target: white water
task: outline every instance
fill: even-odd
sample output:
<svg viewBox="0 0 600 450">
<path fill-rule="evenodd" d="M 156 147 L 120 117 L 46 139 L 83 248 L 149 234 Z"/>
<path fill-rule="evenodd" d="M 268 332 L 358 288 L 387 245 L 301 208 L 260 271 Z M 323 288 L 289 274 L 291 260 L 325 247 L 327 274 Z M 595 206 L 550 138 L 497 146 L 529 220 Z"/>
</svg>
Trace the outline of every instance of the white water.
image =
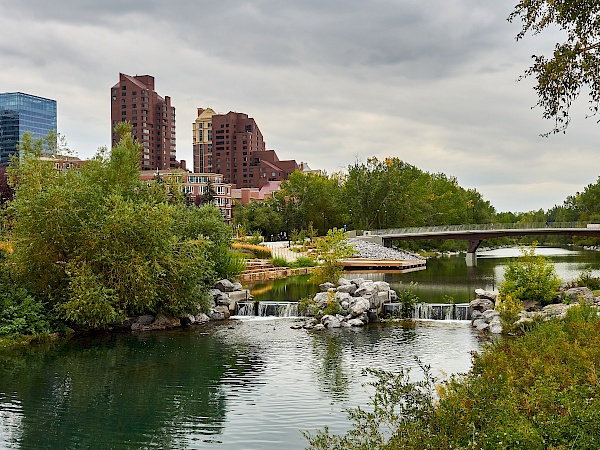
<svg viewBox="0 0 600 450">
<path fill-rule="evenodd" d="M 298 317 L 298 302 L 293 302 L 259 301 L 261 302 L 239 302 L 237 306 L 236 316 L 253 317 Z"/>
</svg>

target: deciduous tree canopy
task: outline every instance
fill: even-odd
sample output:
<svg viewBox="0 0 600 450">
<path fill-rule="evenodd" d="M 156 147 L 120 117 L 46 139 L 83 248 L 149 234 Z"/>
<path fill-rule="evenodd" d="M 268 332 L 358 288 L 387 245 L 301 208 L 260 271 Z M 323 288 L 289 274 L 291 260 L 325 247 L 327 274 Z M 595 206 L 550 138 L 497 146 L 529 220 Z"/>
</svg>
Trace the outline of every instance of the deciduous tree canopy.
<svg viewBox="0 0 600 450">
<path fill-rule="evenodd" d="M 521 0 L 509 17 L 509 22 L 519 18 L 522 23 L 522 30 L 517 36 L 518 41 L 529 32 L 537 34 L 548 28 L 556 27 L 567 34 L 565 42 L 556 43 L 552 57 L 533 55 L 534 64 L 525 72 L 525 76 L 536 76 L 537 84 L 534 88 L 538 95 L 537 105 L 544 109 L 543 118 L 554 120 L 554 127 L 547 135 L 551 133 L 564 132 L 568 126 L 570 119 L 569 111 L 572 104 L 580 95 L 582 88 L 589 88 L 589 108 L 593 116 L 597 114 L 600 100 L 600 3 L 596 0 Z"/>
<path fill-rule="evenodd" d="M 121 124 L 118 132 L 123 138 L 110 152 L 100 151 L 93 160 L 79 169 L 57 171 L 51 162 L 40 157 L 48 150 L 41 140 L 24 139 L 21 159 L 14 159 L 10 172 L 15 195 L 8 208 L 9 237 L 15 251 L 7 257 L 15 283 L 29 288 L 61 317 L 75 324 L 97 328 L 134 314 L 163 312 L 175 316 L 198 311 L 204 303 L 207 285 L 220 276 L 228 276 L 230 231 L 214 206 L 186 207 L 182 196 L 164 183 L 143 183 L 139 181 L 139 144 L 134 141 L 127 124 Z"/>
</svg>

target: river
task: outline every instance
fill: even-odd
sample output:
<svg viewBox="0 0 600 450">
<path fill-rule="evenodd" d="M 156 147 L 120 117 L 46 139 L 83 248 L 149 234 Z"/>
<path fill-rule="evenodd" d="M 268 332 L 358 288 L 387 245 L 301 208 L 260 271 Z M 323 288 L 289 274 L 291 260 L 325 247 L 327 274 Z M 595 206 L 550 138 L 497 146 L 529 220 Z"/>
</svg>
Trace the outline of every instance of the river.
<svg viewBox="0 0 600 450">
<path fill-rule="evenodd" d="M 396 370 L 400 367 L 413 367 L 412 374 L 418 378 L 415 357 L 432 366 L 434 374 L 440 376 L 469 371 L 470 352 L 480 350 L 483 340 L 466 322 L 428 321 L 409 324 L 372 324 L 362 329 L 344 329 L 315 332 L 289 329 L 295 319 L 241 318 L 226 322 L 165 332 L 118 334 L 73 339 L 67 342 L 2 352 L 0 370 L 0 448 L 25 449 L 87 448 L 91 449 L 128 448 L 300 449 L 307 446 L 301 430 L 313 431 L 326 425 L 336 434 L 348 429 L 345 409 L 367 404 L 370 391 L 363 384 L 368 380 L 360 371 L 366 367 Z M 398 287 L 415 280 L 422 300 L 435 301 L 453 296 L 458 301 L 466 301 L 475 287 L 496 288 L 507 260 L 506 251 L 482 255 L 476 268 L 467 268 L 462 257 L 430 259 L 427 271 L 382 277 Z M 561 276 L 573 276 L 587 265 L 598 266 L 598 253 L 556 249 L 549 252 Z M 297 299 L 302 289 L 315 289 L 304 281 L 288 280 L 288 288 L 259 285 L 253 287 L 262 296 L 281 296 L 281 291 L 287 292 L 286 299 Z"/>
</svg>

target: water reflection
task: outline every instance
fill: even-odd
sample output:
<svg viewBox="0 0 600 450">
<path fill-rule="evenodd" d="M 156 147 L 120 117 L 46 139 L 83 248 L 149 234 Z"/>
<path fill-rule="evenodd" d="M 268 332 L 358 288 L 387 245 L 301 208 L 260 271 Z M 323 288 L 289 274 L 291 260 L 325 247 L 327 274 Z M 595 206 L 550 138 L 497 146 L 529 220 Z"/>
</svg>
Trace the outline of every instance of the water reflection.
<svg viewBox="0 0 600 450">
<path fill-rule="evenodd" d="M 323 333 L 317 332 L 314 336 L 312 343 L 312 347 L 315 358 L 314 368 L 317 380 L 321 390 L 325 395 L 330 395 L 333 400 L 341 400 L 347 398 L 349 382 L 349 377 L 344 367 L 344 345 L 342 338 L 337 331 Z"/>
<path fill-rule="evenodd" d="M 389 282 L 393 289 L 401 290 L 412 282 L 416 283 L 415 292 L 423 302 L 434 303 L 467 303 L 475 298 L 475 289 L 497 290 L 503 278 L 507 262 L 520 255 L 519 246 L 478 252 L 477 266 L 471 268 L 466 265 L 464 255 L 427 259 L 427 270 L 398 274 L 344 274 L 348 278 L 364 278 Z M 591 267 L 593 276 L 600 276 L 600 252 L 573 248 L 536 247 L 536 253 L 547 256 L 554 265 L 560 279 L 566 282 L 573 280 L 587 267 Z M 308 295 L 314 295 L 318 290 L 318 286 L 308 283 L 307 278 L 291 277 L 286 279 L 249 286 L 252 292 L 256 286 L 260 288 L 260 299 L 275 299 L 281 301 L 295 301 Z"/>
<path fill-rule="evenodd" d="M 210 436 L 222 433 L 226 412 L 226 393 L 222 385 L 223 378 L 235 379 L 242 378 L 249 372 L 260 370 L 262 362 L 256 354 L 243 347 L 230 347 L 217 340 L 187 332 L 172 332 L 104 337 L 91 340 L 77 340 L 52 347 L 15 351 L 3 356 L 3 366 L 0 372 L 1 397 L 18 399 L 20 409 L 12 410 L 2 406 L 2 426 L 18 432 L 19 448 L 114 448 L 125 443 L 132 448 L 188 448 L 190 436 Z M 8 447 L 10 439 L 2 439 Z"/>
</svg>

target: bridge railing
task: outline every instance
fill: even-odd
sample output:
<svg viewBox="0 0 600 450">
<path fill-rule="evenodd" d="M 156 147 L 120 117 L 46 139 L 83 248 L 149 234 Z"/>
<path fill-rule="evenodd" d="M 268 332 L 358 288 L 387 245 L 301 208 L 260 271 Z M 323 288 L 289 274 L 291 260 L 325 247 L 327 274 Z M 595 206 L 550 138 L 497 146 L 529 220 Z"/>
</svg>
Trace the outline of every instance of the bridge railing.
<svg viewBox="0 0 600 450">
<path fill-rule="evenodd" d="M 587 228 L 588 222 L 549 222 L 547 223 L 499 223 L 477 224 L 450 225 L 440 226 L 414 227 L 400 228 L 380 229 L 371 231 L 371 233 L 377 235 L 400 234 L 430 233 L 441 232 L 452 232 L 498 230 L 523 229 L 563 228 Z"/>
</svg>

